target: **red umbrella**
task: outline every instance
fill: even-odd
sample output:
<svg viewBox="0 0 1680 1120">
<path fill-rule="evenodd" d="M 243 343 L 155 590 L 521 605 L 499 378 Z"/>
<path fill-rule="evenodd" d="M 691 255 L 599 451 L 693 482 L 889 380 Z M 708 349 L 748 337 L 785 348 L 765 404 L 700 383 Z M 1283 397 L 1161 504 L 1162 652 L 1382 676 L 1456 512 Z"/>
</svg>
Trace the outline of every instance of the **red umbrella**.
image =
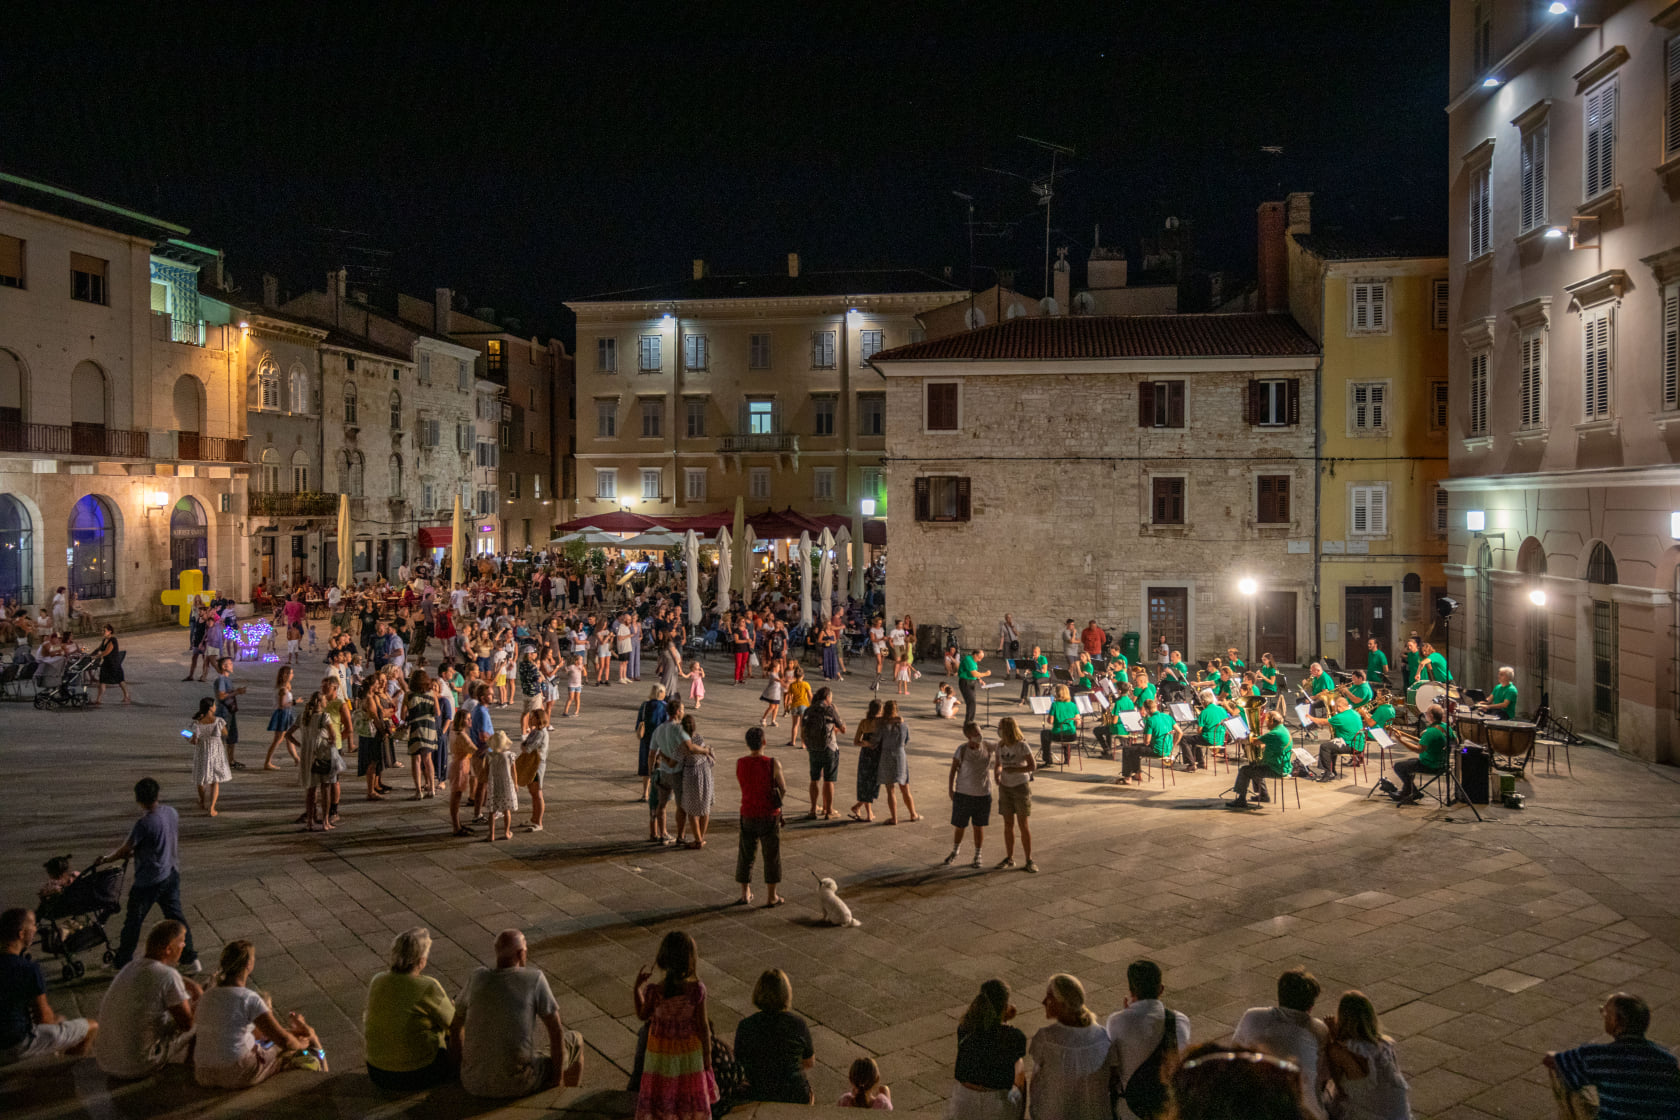
<svg viewBox="0 0 1680 1120">
<path fill-rule="evenodd" d="M 721 528 L 733 525 L 733 514 L 729 510 L 713 513 L 690 516 L 664 516 L 656 519 L 665 528 L 675 532 L 685 532 L 691 530 L 703 536 L 714 535 Z"/>
<path fill-rule="evenodd" d="M 652 518 L 620 510 L 615 510 L 606 513 L 576 518 L 557 527 L 557 532 L 570 532 L 588 528 L 594 528 L 613 533 L 633 533 L 663 527 L 660 522 Z"/>
</svg>

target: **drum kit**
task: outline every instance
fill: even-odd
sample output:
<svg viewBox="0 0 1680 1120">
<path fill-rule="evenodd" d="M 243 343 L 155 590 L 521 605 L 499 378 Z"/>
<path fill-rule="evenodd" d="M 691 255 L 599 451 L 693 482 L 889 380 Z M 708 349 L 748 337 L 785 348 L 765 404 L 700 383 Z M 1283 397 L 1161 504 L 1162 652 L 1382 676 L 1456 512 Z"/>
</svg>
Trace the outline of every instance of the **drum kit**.
<svg viewBox="0 0 1680 1120">
<path fill-rule="evenodd" d="M 1538 736 L 1538 725 L 1532 722 L 1502 718 L 1498 715 L 1478 712 L 1459 705 L 1463 700 L 1477 696 L 1463 697 L 1457 687 L 1437 682 L 1420 682 L 1412 686 L 1407 693 L 1408 705 L 1420 720 L 1431 705 L 1439 704 L 1447 711 L 1457 738 L 1461 743 L 1479 745 L 1489 751 L 1494 768 L 1513 772 L 1520 778 L 1528 765 L 1532 762 Z"/>
</svg>

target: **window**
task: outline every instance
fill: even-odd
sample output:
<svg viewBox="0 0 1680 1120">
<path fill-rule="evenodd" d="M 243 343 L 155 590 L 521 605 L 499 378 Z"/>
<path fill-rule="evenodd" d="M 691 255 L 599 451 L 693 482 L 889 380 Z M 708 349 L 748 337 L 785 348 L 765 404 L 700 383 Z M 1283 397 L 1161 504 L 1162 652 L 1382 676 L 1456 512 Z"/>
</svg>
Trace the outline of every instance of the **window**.
<svg viewBox="0 0 1680 1120">
<path fill-rule="evenodd" d="M 771 368 L 771 336 L 767 333 L 755 333 L 750 335 L 749 360 L 749 368 L 757 370 L 766 370 Z"/>
<path fill-rule="evenodd" d="M 1680 408 L 1680 283 L 1669 284 L 1662 294 L 1661 333 L 1660 358 L 1664 408 L 1671 410 Z M 1671 59 L 1676 56 L 1671 43 Z"/>
<path fill-rule="evenodd" d="M 684 366 L 687 371 L 705 371 L 708 367 L 708 351 L 707 336 L 690 334 L 683 336 Z"/>
<path fill-rule="evenodd" d="M 271 360 L 264 358 L 259 366 L 258 377 L 260 395 L 259 406 L 262 410 L 276 410 L 280 408 L 281 397 L 280 374 L 276 365 Z"/>
<path fill-rule="evenodd" d="M 505 369 L 502 340 L 490 339 L 486 341 L 485 360 L 486 375 L 495 376 L 504 373 Z"/>
<path fill-rule="evenodd" d="M 1431 528 L 1434 536 L 1444 538 L 1448 532 L 1450 504 L 1450 495 L 1448 491 L 1436 483 L 1433 489 L 1433 501 L 1431 509 Z"/>
<path fill-rule="evenodd" d="M 108 303 L 107 282 L 108 262 L 103 259 L 79 253 L 71 252 L 72 299 L 101 305 Z"/>
<path fill-rule="evenodd" d="M 761 399 L 746 401 L 746 429 L 748 434 L 767 435 L 776 433 L 776 413 L 774 401 Z"/>
<path fill-rule="evenodd" d="M 267 492 L 275 492 L 279 490 L 280 478 L 279 454 L 272 448 L 267 448 L 262 451 L 260 458 L 260 490 Z"/>
<path fill-rule="evenodd" d="M 350 373 L 356 372 L 356 358 L 352 355 L 346 355 L 345 358 L 346 371 Z"/>
<path fill-rule="evenodd" d="M 1152 523 L 1158 525 L 1183 525 L 1185 521 L 1185 479 L 1181 477 L 1157 477 L 1152 480 Z"/>
<path fill-rule="evenodd" d="M 684 468 L 685 500 L 690 501 L 702 501 L 706 499 L 707 491 L 707 472 L 705 468 Z"/>
<path fill-rule="evenodd" d="M 525 430 L 525 451 L 528 453 L 536 453 L 537 449 L 537 433 L 534 428 L 527 427 Z"/>
<path fill-rule="evenodd" d="M 1474 260 L 1490 252 L 1491 244 L 1491 169 L 1490 165 L 1483 165 L 1472 172 L 1469 187 L 1469 223 L 1468 260 Z"/>
<path fill-rule="evenodd" d="M 435 418 L 423 418 L 418 421 L 418 433 L 421 446 L 428 449 L 439 447 L 441 440 L 441 422 Z"/>
<path fill-rule="evenodd" d="M 21 239 L 0 233 L 0 287 L 25 288 L 24 253 L 25 242 Z"/>
<path fill-rule="evenodd" d="M 1141 382 L 1139 388 L 1139 426 L 1144 427 L 1181 428 L 1185 427 L 1185 383 L 1181 381 L 1164 381 L 1160 382 Z"/>
<path fill-rule="evenodd" d="M 771 495 L 771 473 L 769 468 L 756 467 L 749 470 L 749 497 L 756 500 L 768 500 Z"/>
<path fill-rule="evenodd" d="M 1260 379 L 1248 382 L 1247 422 L 1251 425 L 1277 426 L 1292 425 L 1299 422 L 1299 379 Z"/>
<path fill-rule="evenodd" d="M 884 469 L 876 467 L 866 467 L 861 470 L 860 477 L 860 497 L 864 499 L 870 499 L 877 502 L 877 513 L 882 512 L 879 505 L 885 502 L 886 494 Z"/>
<path fill-rule="evenodd" d="M 1381 433 L 1387 430 L 1387 418 L 1386 397 L 1388 382 L 1384 381 L 1349 382 L 1349 429 L 1351 434 L 1366 434 Z"/>
<path fill-rule="evenodd" d="M 532 497 L 540 501 L 543 497 L 543 475 L 540 473 L 533 473 L 532 478 Z"/>
<path fill-rule="evenodd" d="M 492 516 L 496 513 L 497 499 L 496 491 L 489 489 L 479 489 L 476 494 L 476 514 L 482 518 Z"/>
<path fill-rule="evenodd" d="M 909 342 L 913 344 L 926 341 L 926 328 L 922 326 L 918 325 L 910 328 L 909 333 Z"/>
<path fill-rule="evenodd" d="M 458 452 L 469 452 L 473 449 L 474 429 L 472 424 L 464 422 L 458 422 L 456 426 L 456 448 Z"/>
<path fill-rule="evenodd" d="M 1607 307 L 1583 313 L 1583 332 L 1584 354 L 1583 367 L 1584 407 L 1583 416 L 1586 421 L 1609 418 L 1611 405 L 1611 385 L 1613 370 L 1613 342 L 1611 330 L 1611 311 Z"/>
<path fill-rule="evenodd" d="M 596 404 L 597 416 L 597 438 L 604 439 L 614 438 L 616 434 L 616 411 L 618 402 L 614 400 L 597 400 Z"/>
<path fill-rule="evenodd" d="M 1290 475 L 1261 475 L 1257 481 L 1257 522 L 1261 524 L 1286 524 L 1290 522 Z"/>
<path fill-rule="evenodd" d="M 661 350 L 661 337 L 657 335 L 644 335 L 639 338 L 639 370 L 644 373 L 658 372 L 662 369 Z"/>
<path fill-rule="evenodd" d="M 641 432 L 642 438 L 657 438 L 662 435 L 663 407 L 663 400 L 642 400 L 640 404 Z"/>
<path fill-rule="evenodd" d="M 432 385 L 431 362 L 431 354 L 423 351 L 417 355 L 417 383 L 423 386 L 428 386 Z"/>
<path fill-rule="evenodd" d="M 1549 128 L 1546 122 L 1542 122 L 1523 135 L 1521 140 L 1520 197 L 1520 211 L 1519 232 L 1526 233 L 1546 224 L 1546 162 Z"/>
<path fill-rule="evenodd" d="M 1480 81 L 1492 64 L 1492 48 L 1491 27 L 1493 0 L 1477 0 L 1472 6 L 1472 80 Z"/>
<path fill-rule="evenodd" d="M 358 405 L 356 384 L 352 381 L 347 381 L 344 386 L 343 396 L 344 416 L 344 423 L 348 425 L 358 424 Z"/>
<path fill-rule="evenodd" d="M 1680 155 L 1680 34 L 1669 40 L 1666 45 L 1665 97 L 1665 135 L 1664 152 L 1665 160 Z"/>
<path fill-rule="evenodd" d="M 811 368 L 822 369 L 834 368 L 836 364 L 836 333 L 833 331 L 813 332 Z"/>
<path fill-rule="evenodd" d="M 702 398 L 687 399 L 684 403 L 685 411 L 685 430 L 687 438 L 703 438 L 706 434 L 706 415 L 707 401 Z"/>
<path fill-rule="evenodd" d="M 928 382 L 925 386 L 925 430 L 930 432 L 957 431 L 960 426 L 960 385 L 955 382 Z"/>
<path fill-rule="evenodd" d="M 1537 330 L 1524 333 L 1520 341 L 1519 424 L 1523 430 L 1544 427 L 1543 395 L 1545 376 L 1544 332 Z"/>
<path fill-rule="evenodd" d="M 396 499 L 400 499 L 403 495 L 403 464 L 400 456 L 394 454 L 390 456 L 388 467 L 388 497 Z"/>
<path fill-rule="evenodd" d="M 598 338 L 596 348 L 596 372 L 611 373 L 617 372 L 616 338 Z"/>
<path fill-rule="evenodd" d="M 836 400 L 833 396 L 812 397 L 813 415 L 813 434 L 817 436 L 831 436 L 835 434 L 835 422 Z"/>
<path fill-rule="evenodd" d="M 865 437 L 884 437 L 884 412 L 885 398 L 884 394 L 867 393 L 858 395 L 858 435 Z"/>
<path fill-rule="evenodd" d="M 1446 432 L 1449 426 L 1450 406 L 1450 389 L 1449 382 L 1443 379 L 1429 381 L 1429 429 L 1433 432 Z"/>
<path fill-rule="evenodd" d="M 1611 190 L 1616 184 L 1614 160 L 1617 99 L 1617 80 L 1613 77 L 1586 94 L 1584 110 L 1584 198 L 1591 200 Z"/>
<path fill-rule="evenodd" d="M 520 477 L 517 472 L 510 472 L 508 479 L 508 498 L 511 500 L 516 500 L 520 498 L 521 494 Z"/>
<path fill-rule="evenodd" d="M 596 486 L 595 493 L 596 498 L 606 500 L 616 500 L 616 490 L 617 468 L 596 468 L 595 473 Z"/>
<path fill-rule="evenodd" d="M 1438 278 L 1431 281 L 1431 317 L 1432 329 L 1445 331 L 1449 324 L 1449 298 L 1450 292 L 1449 281 L 1444 278 Z"/>
<path fill-rule="evenodd" d="M 1470 355 L 1468 387 L 1469 394 L 1468 409 L 1468 435 L 1481 436 L 1488 434 L 1488 376 L 1490 351 L 1483 349 Z"/>
<path fill-rule="evenodd" d="M 292 458 L 292 487 L 295 492 L 307 492 L 311 490 L 311 483 L 308 453 L 300 449 L 294 452 Z"/>
<path fill-rule="evenodd" d="M 958 476 L 924 476 L 914 479 L 914 520 L 921 522 L 966 522 L 971 520 L 971 478 Z"/>
<path fill-rule="evenodd" d="M 311 396 L 308 375 L 301 365 L 294 365 L 289 373 L 290 387 L 290 412 L 304 414 L 311 411 Z"/>
<path fill-rule="evenodd" d="M 363 482 L 364 476 L 362 455 L 358 452 L 341 451 L 339 458 L 339 484 L 342 491 L 347 493 L 352 497 L 363 497 Z"/>
<path fill-rule="evenodd" d="M 662 470 L 657 468 L 644 468 L 640 470 L 641 498 L 645 501 L 661 500 Z"/>
<path fill-rule="evenodd" d="M 813 499 L 821 501 L 832 501 L 834 497 L 835 469 L 830 467 L 813 469 Z"/>
<path fill-rule="evenodd" d="M 472 391 L 472 372 L 470 364 L 464 360 L 457 359 L 458 379 L 458 390 L 462 392 Z"/>
<path fill-rule="evenodd" d="M 1387 535 L 1386 513 L 1388 488 L 1386 484 L 1350 485 L 1351 514 L 1350 519 L 1350 535 L 1354 537 L 1382 537 Z"/>
<path fill-rule="evenodd" d="M 399 391 L 393 390 L 390 396 L 390 426 L 393 431 L 402 431 L 402 419 L 401 410 L 402 400 Z"/>
<path fill-rule="evenodd" d="M 499 464 L 499 448 L 495 442 L 486 440 L 479 440 L 476 444 L 476 454 L 475 461 L 477 466 L 483 468 L 496 468 Z"/>
<path fill-rule="evenodd" d="M 1389 332 L 1389 282 L 1385 280 L 1360 280 L 1349 283 L 1349 310 L 1348 333 L 1353 334 L 1371 333 L 1384 334 Z"/>
<path fill-rule="evenodd" d="M 507 420 L 503 420 L 498 426 L 499 448 L 507 450 L 513 450 L 512 436 L 513 424 Z"/>
<path fill-rule="evenodd" d="M 426 511 L 432 510 L 436 508 L 436 493 L 434 484 L 430 482 L 424 482 L 421 487 L 422 493 L 422 509 Z"/>
<path fill-rule="evenodd" d="M 861 330 L 859 337 L 859 366 L 867 365 L 871 357 L 883 349 L 883 330 Z"/>
</svg>

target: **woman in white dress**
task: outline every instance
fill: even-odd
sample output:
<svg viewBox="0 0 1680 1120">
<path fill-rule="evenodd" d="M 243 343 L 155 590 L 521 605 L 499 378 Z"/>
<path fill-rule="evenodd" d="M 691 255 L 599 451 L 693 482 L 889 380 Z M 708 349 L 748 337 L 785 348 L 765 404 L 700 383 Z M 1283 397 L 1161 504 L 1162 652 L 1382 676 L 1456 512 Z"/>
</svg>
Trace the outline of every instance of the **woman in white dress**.
<svg viewBox="0 0 1680 1120">
<path fill-rule="evenodd" d="M 489 741 L 487 759 L 488 805 L 486 811 L 489 817 L 490 830 L 488 840 L 494 842 L 499 815 L 505 822 L 505 838 L 511 840 L 513 816 L 518 812 L 518 791 L 514 769 L 515 759 L 511 741 L 505 732 L 496 732 Z"/>
<path fill-rule="evenodd" d="M 1028 1115 L 1031 1120 L 1109 1120 L 1113 1115 L 1109 1088 L 1119 1069 L 1119 1056 L 1103 1025 L 1085 1005 L 1084 987 L 1072 975 L 1058 974 L 1050 978 L 1043 1004 L 1048 1024 L 1033 1035 L 1028 1044 L 1025 1062 L 1028 1075 Z"/>
<path fill-rule="evenodd" d="M 1412 1120 L 1408 1083 L 1400 1071 L 1393 1041 L 1382 1034 L 1373 1003 L 1362 992 L 1348 991 L 1341 997 L 1336 1015 L 1325 1021 L 1329 1032 L 1325 1061 L 1320 1063 L 1320 1081 L 1334 1083 L 1325 1095 L 1331 1120 Z"/>
<path fill-rule="evenodd" d="M 224 720 L 214 715 L 215 699 L 206 696 L 200 702 L 198 711 L 189 728 L 194 750 L 193 777 L 200 805 L 213 817 L 219 815 L 216 808 L 220 784 L 231 779 L 224 741 L 226 725 Z"/>
</svg>

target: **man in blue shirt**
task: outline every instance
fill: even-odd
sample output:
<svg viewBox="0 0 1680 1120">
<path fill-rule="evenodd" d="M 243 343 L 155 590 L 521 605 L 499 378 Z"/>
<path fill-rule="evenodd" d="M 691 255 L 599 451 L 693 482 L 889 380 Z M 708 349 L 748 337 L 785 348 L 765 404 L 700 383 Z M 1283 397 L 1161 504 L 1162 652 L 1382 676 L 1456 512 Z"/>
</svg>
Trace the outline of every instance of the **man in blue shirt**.
<svg viewBox="0 0 1680 1120">
<path fill-rule="evenodd" d="M 186 944 L 178 969 L 184 974 L 196 974 L 202 968 L 193 945 L 191 929 L 182 910 L 179 889 L 178 842 L 178 815 L 173 808 L 159 801 L 160 787 L 153 777 L 139 779 L 134 788 L 135 799 L 143 811 L 122 846 L 96 861 L 95 868 L 101 863 L 133 858 L 134 877 L 127 901 L 125 921 L 112 966 L 118 971 L 131 960 L 139 943 L 142 926 L 153 905 L 160 907 L 164 917 L 187 925 Z"/>
<path fill-rule="evenodd" d="M 92 1047 L 98 1024 L 88 1019 L 64 1019 L 55 1014 L 47 999 L 45 977 L 39 965 L 24 955 L 36 933 L 35 916 L 30 910 L 19 908 L 0 913 L 0 1068 L 41 1060 L 61 1054 L 79 1058 Z"/>
<path fill-rule="evenodd" d="M 1543 1060 L 1552 1075 L 1560 1102 L 1590 1085 L 1596 1087 L 1599 1099 L 1598 1120 L 1661 1120 L 1680 1116 L 1680 1065 L 1670 1051 L 1644 1037 L 1650 1021 L 1650 1009 L 1643 999 L 1623 992 L 1611 996 L 1602 1007 L 1603 1027 L 1613 1041 L 1608 1044 L 1588 1044 L 1567 1051 L 1548 1053 Z"/>
</svg>

